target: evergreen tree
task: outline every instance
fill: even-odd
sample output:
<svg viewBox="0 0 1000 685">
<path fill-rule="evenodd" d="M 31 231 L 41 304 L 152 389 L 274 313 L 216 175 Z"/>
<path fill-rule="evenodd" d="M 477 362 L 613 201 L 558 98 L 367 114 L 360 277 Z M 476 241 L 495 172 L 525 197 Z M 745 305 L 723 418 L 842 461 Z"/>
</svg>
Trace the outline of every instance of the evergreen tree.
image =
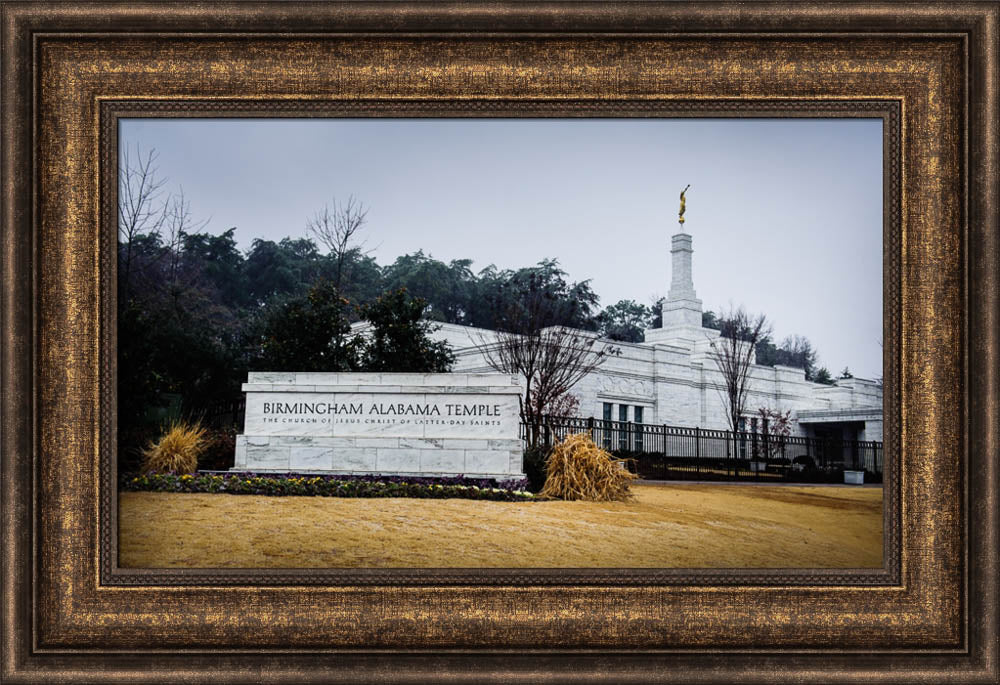
<svg viewBox="0 0 1000 685">
<path fill-rule="evenodd" d="M 639 304 L 632 300 L 622 300 L 617 303 L 606 308 L 597 318 L 601 334 L 605 337 L 616 341 L 636 343 L 644 342 L 644 330 L 651 316 L 650 309 L 644 305 Z"/>
<path fill-rule="evenodd" d="M 276 305 L 265 319 L 259 341 L 259 352 L 253 366 L 256 370 L 310 372 L 338 372 L 358 370 L 358 341 L 352 336 L 348 314 L 351 304 L 342 297 L 332 283 L 326 280 L 320 280 L 312 286 L 306 295 Z"/>
<path fill-rule="evenodd" d="M 829 371 L 826 367 L 821 367 L 815 374 L 812 380 L 814 382 L 826 385 L 835 385 L 834 381 Z"/>
<path fill-rule="evenodd" d="M 650 317 L 648 322 L 649 328 L 654 329 L 662 328 L 663 299 L 655 296 L 651 300 L 651 304 L 649 308 L 650 312 Z"/>
<path fill-rule="evenodd" d="M 403 287 L 413 297 L 423 299 L 426 303 L 424 314 L 425 318 L 449 323 L 468 324 L 469 302 L 474 292 L 475 276 L 471 270 L 472 259 L 454 260 L 447 264 L 419 251 L 415 253 L 398 257 L 393 264 L 383 269 L 383 279 L 385 290 L 397 290 Z"/>
<path fill-rule="evenodd" d="M 285 238 L 278 242 L 259 239 L 254 239 L 244 265 L 249 299 L 261 306 L 277 296 L 298 297 L 305 294 L 309 287 L 323 275 L 323 259 L 316 246 L 311 240 L 302 238 L 298 239 Z"/>
<path fill-rule="evenodd" d="M 705 328 L 717 330 L 721 330 L 723 322 L 719 319 L 713 311 L 709 310 L 702 313 L 702 327 Z"/>
<path fill-rule="evenodd" d="M 386 293 L 361 308 L 361 316 L 372 325 L 361 351 L 361 368 L 366 371 L 407 372 L 427 373 L 432 372 L 448 372 L 454 360 L 454 356 L 446 342 L 431 340 L 430 335 L 436 328 L 423 317 L 427 302 L 421 298 L 410 298 L 405 289 L 401 288 Z"/>
</svg>

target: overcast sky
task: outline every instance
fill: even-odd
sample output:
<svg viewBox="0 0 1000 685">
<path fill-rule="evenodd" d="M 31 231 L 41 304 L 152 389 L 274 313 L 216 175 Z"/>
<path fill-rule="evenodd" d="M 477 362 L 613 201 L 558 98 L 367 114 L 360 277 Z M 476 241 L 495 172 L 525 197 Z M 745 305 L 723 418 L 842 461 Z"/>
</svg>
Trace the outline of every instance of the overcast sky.
<svg viewBox="0 0 1000 685">
<path fill-rule="evenodd" d="M 249 120 L 135 119 L 121 122 L 121 143 L 158 151 L 158 169 L 172 191 L 182 186 L 195 219 L 210 219 L 205 230 L 217 234 L 235 225 L 237 242 L 245 251 L 255 238 L 304 237 L 307 218 L 332 199 L 354 195 L 369 208 L 365 237 L 380 265 L 420 249 L 443 261 L 471 257 L 475 271 L 494 263 L 501 268 L 521 267 L 555 256 L 573 280 L 590 279 L 603 307 L 628 298 L 647 304 L 670 288 L 670 236 L 677 231 L 678 192 L 689 183 L 685 229 L 693 235 L 694 285 L 707 310 L 738 304 L 769 316 L 777 339 L 793 333 L 807 336 L 819 351 L 820 360 L 835 376 L 847 365 L 857 377 L 881 376 L 882 298 L 882 130 L 878 119 L 807 120 L 695 119 L 511 120 L 483 119 Z"/>
</svg>

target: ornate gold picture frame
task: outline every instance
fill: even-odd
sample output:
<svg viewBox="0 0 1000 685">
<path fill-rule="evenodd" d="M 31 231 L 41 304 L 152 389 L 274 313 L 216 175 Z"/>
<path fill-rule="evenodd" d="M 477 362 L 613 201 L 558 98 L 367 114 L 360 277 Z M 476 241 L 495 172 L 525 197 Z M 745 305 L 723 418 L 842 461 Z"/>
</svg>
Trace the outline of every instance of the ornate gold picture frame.
<svg viewBox="0 0 1000 685">
<path fill-rule="evenodd" d="M 992 3 L 904 5 L 577 3 L 444 4 L 406 3 L 86 4 L 2 3 L 3 240 L 2 453 L 2 676 L 4 682 L 190 680 L 301 682 L 431 680 L 776 681 L 997 681 L 997 405 L 998 372 L 997 89 L 998 6 Z M 113 279 L 114 131 L 119 116 L 439 116 L 674 117 L 678 116 L 881 117 L 884 121 L 885 565 L 873 571 L 464 570 L 230 571 L 119 570 L 116 563 L 114 470 L 115 392 Z"/>
</svg>

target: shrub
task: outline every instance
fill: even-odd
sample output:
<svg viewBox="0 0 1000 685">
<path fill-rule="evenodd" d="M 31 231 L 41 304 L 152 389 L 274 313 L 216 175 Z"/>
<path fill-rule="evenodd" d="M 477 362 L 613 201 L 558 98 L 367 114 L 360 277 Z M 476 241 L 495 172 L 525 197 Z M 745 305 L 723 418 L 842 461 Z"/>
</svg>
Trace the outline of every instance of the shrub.
<svg viewBox="0 0 1000 685">
<path fill-rule="evenodd" d="M 136 471 L 140 468 L 144 458 L 143 454 L 147 445 L 158 435 L 158 430 L 143 426 L 133 426 L 129 427 L 120 427 L 118 433 L 117 453 L 118 469 L 121 473 Z"/>
<path fill-rule="evenodd" d="M 539 446 L 525 450 L 523 457 L 523 469 L 528 481 L 528 488 L 531 492 L 536 493 L 540 492 L 544 486 L 546 478 L 546 469 L 549 449 L 544 447 Z"/>
<path fill-rule="evenodd" d="M 800 470 L 814 471 L 816 467 L 815 461 L 811 456 L 805 455 L 801 455 L 793 458 L 792 464 L 799 465 Z"/>
<path fill-rule="evenodd" d="M 204 470 L 225 470 L 233 466 L 235 458 L 235 446 L 237 430 L 235 426 L 208 429 L 205 436 L 206 443 L 203 454 L 199 458 L 199 466 Z"/>
<path fill-rule="evenodd" d="M 545 484 L 540 495 L 568 500 L 607 501 L 624 501 L 630 498 L 629 485 L 637 476 L 626 469 L 623 461 L 613 459 L 610 454 L 596 445 L 587 434 L 568 435 L 563 441 L 555 446 L 548 458 Z"/>
<path fill-rule="evenodd" d="M 172 423 L 166 433 L 156 443 L 151 443 L 143 452 L 144 458 L 141 469 L 143 473 L 191 473 L 197 470 L 198 460 L 206 446 L 206 429 L 196 423 L 191 425 L 178 421 Z"/>
<path fill-rule="evenodd" d="M 864 482 L 866 483 L 873 484 L 882 483 L 883 478 L 883 474 L 880 472 L 872 472 L 865 468 Z"/>
</svg>

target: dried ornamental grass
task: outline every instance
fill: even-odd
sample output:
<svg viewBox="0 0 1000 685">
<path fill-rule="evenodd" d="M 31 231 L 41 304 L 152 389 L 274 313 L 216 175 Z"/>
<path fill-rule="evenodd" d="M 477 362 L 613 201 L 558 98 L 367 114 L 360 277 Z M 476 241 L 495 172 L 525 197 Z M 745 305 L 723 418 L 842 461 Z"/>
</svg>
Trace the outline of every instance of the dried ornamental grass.
<svg viewBox="0 0 1000 685">
<path fill-rule="evenodd" d="M 143 452 L 144 459 L 141 469 L 143 473 L 167 473 L 188 474 L 197 470 L 199 458 L 208 444 L 206 429 L 197 423 L 192 425 L 181 422 L 174 422 L 158 442 L 150 444 Z"/>
<path fill-rule="evenodd" d="M 624 501 L 630 499 L 629 482 L 638 477 L 626 469 L 623 461 L 613 459 L 609 453 L 597 446 L 587 434 L 582 433 L 568 436 L 553 448 L 548 460 L 546 483 L 539 495 L 567 500 L 606 501 Z"/>
</svg>

